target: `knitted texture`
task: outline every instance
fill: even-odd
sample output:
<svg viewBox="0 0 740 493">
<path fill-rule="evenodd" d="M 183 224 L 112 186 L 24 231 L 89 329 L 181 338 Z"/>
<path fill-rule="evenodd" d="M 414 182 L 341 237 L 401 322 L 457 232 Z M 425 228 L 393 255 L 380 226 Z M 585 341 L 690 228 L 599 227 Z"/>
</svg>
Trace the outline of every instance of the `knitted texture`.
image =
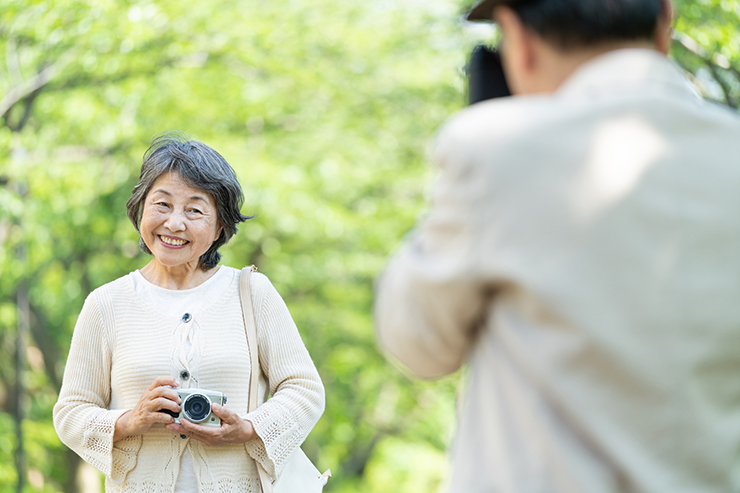
<svg viewBox="0 0 740 493">
<path fill-rule="evenodd" d="M 284 301 L 263 274 L 252 273 L 251 287 L 257 327 L 260 364 L 258 408 L 247 415 L 250 368 L 249 356 L 239 297 L 239 271 L 230 287 L 218 302 L 199 313 L 193 313 L 187 323 L 180 317 L 167 317 L 150 308 L 136 294 L 127 278 L 122 278 L 100 287 L 88 296 L 75 327 L 59 399 L 54 409 L 54 423 L 61 440 L 88 462 L 106 475 L 106 492 L 170 492 L 177 478 L 181 455 L 187 447 L 191 452 L 200 492 L 260 492 L 258 477 L 254 460 L 258 460 L 269 474 L 275 476 L 312 429 L 324 409 L 324 388 Z M 224 392 L 228 398 L 226 407 L 252 422 L 259 437 L 243 445 L 222 445 L 210 447 L 194 440 L 183 439 L 156 423 L 146 435 L 132 437 L 113 443 L 115 421 L 128 409 L 132 409 L 155 377 L 169 375 L 181 380 L 181 388 L 201 388 Z M 189 334 L 193 347 L 186 359 L 179 350 L 184 333 Z M 187 381 L 179 378 L 185 369 L 192 375 Z"/>
</svg>

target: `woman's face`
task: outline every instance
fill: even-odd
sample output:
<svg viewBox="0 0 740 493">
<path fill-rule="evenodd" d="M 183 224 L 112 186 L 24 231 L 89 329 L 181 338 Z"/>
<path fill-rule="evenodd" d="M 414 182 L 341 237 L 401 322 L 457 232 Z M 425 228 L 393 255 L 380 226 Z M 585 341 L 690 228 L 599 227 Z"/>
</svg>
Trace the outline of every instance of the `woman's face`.
<svg viewBox="0 0 740 493">
<path fill-rule="evenodd" d="M 145 243 L 158 262 L 167 267 L 174 267 L 193 262 L 197 265 L 201 255 L 205 253 L 219 236 L 222 228 L 219 222 L 215 203 L 211 195 L 201 190 L 192 188 L 182 180 L 177 172 L 169 172 L 158 177 L 145 199 L 140 226 L 140 233 Z"/>
</svg>

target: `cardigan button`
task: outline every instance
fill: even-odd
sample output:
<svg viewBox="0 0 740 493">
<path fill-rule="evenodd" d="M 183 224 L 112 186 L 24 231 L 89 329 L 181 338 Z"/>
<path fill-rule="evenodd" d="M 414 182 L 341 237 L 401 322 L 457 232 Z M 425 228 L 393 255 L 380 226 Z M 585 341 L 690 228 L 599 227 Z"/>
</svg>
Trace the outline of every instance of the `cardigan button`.
<svg viewBox="0 0 740 493">
<path fill-rule="evenodd" d="M 184 380 L 188 380 L 190 376 L 190 374 L 187 370 L 183 370 L 182 372 L 181 370 L 180 377 Z"/>
<path fill-rule="evenodd" d="M 192 319 L 192 317 L 190 313 L 185 313 L 182 317 L 182 321 L 185 323 L 189 323 Z"/>
<path fill-rule="evenodd" d="M 180 438 L 182 439 L 186 439 L 187 437 L 188 436 L 184 434 L 180 434 Z"/>
</svg>

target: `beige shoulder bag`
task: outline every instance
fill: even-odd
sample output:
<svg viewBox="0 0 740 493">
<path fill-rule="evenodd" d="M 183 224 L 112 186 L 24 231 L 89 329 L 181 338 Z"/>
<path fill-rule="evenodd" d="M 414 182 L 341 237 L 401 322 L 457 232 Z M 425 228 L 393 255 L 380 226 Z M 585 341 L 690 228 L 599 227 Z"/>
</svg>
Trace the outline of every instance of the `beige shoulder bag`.
<svg viewBox="0 0 740 493">
<path fill-rule="evenodd" d="M 331 474 L 328 470 L 322 475 L 311 462 L 299 446 L 284 466 L 278 479 L 273 483 L 270 476 L 259 462 L 255 461 L 258 470 L 262 493 L 321 493 Z M 248 412 L 254 411 L 257 407 L 258 382 L 260 371 L 255 316 L 252 304 L 250 281 L 252 272 L 256 271 L 256 266 L 242 268 L 240 283 L 240 295 L 251 364 Z"/>
</svg>

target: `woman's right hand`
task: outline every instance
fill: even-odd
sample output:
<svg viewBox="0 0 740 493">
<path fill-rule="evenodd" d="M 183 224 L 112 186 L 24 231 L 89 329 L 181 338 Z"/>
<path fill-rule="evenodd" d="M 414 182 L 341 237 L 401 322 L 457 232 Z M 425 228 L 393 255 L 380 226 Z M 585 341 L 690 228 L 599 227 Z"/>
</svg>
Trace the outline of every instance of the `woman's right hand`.
<svg viewBox="0 0 740 493">
<path fill-rule="evenodd" d="M 179 413 L 181 401 L 177 392 L 172 387 L 178 387 L 179 383 L 175 378 L 168 376 L 159 376 L 143 394 L 135 407 L 121 415 L 116 422 L 113 440 L 115 442 L 128 437 L 146 433 L 156 423 L 174 423 L 174 418 L 170 415 L 159 411 L 165 409 Z"/>
</svg>

